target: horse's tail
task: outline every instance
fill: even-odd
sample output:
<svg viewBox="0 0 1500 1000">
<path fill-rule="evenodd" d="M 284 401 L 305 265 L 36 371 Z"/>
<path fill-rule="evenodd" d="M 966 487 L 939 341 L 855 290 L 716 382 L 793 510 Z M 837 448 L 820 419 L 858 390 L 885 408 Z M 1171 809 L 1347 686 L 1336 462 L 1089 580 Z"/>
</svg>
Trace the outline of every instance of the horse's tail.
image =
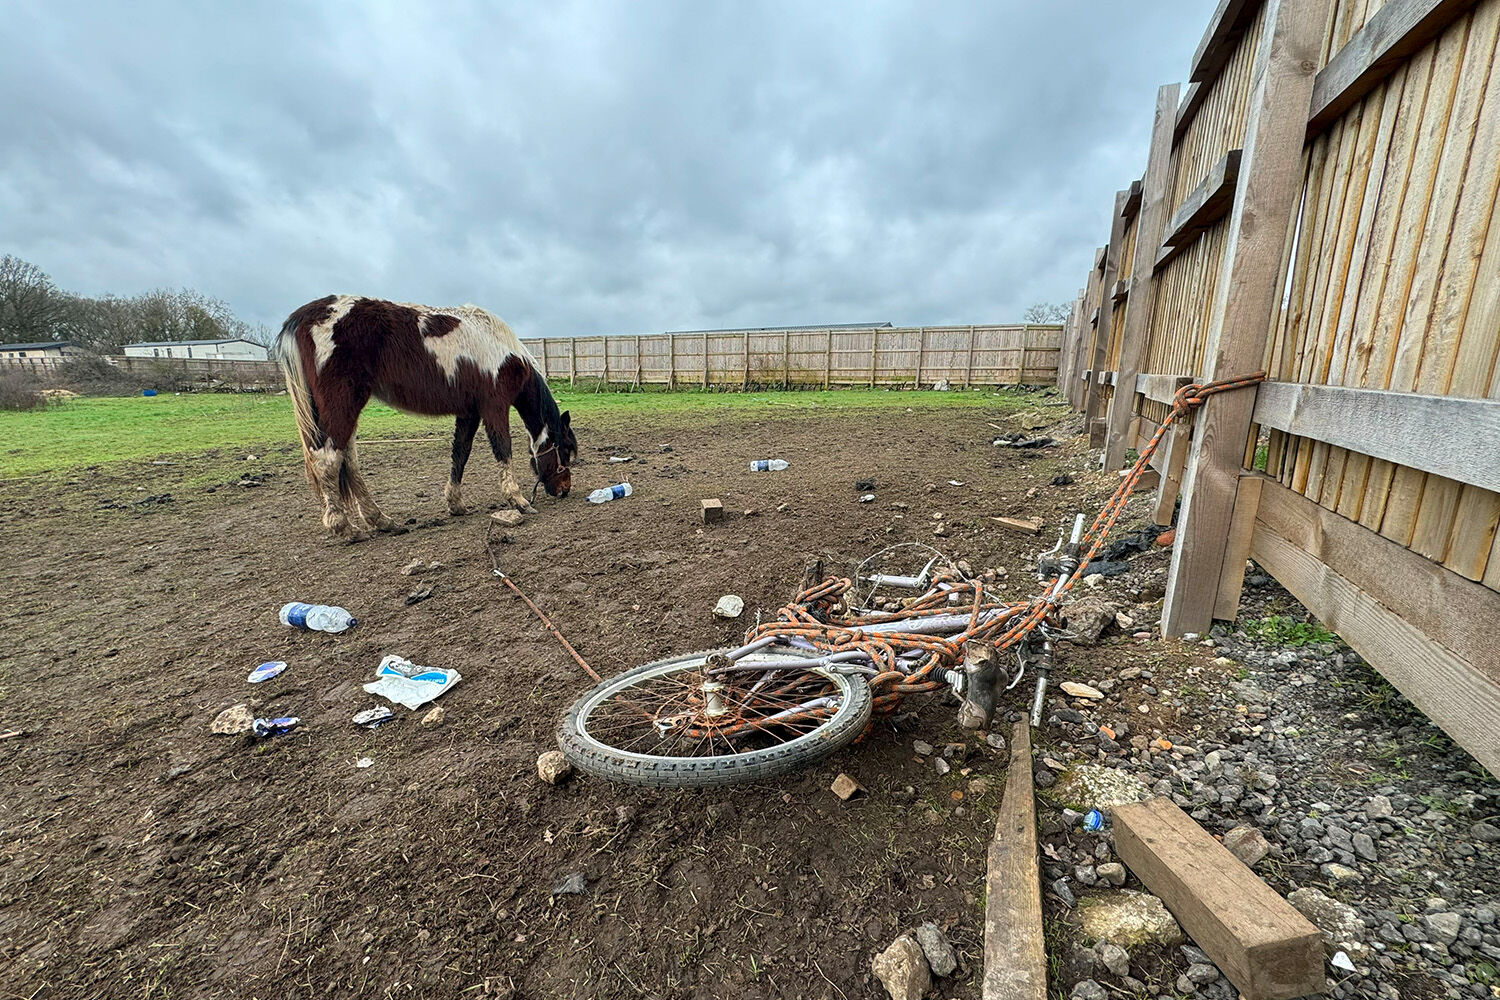
<svg viewBox="0 0 1500 1000">
<path fill-rule="evenodd" d="M 295 315 L 284 324 L 274 346 L 274 354 L 283 374 L 293 407 L 295 420 L 303 448 L 305 473 L 310 484 L 317 488 L 318 482 L 312 463 L 312 452 L 322 447 L 326 438 L 319 424 L 316 404 L 312 396 L 302 353 L 296 342 L 297 323 Z"/>
</svg>

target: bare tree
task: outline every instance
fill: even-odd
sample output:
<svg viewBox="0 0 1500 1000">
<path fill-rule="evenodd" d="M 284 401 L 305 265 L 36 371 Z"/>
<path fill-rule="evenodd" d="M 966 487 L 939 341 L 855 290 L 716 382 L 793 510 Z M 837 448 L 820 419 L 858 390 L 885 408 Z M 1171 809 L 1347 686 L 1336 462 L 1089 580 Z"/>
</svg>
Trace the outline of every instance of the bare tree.
<svg viewBox="0 0 1500 1000">
<path fill-rule="evenodd" d="M 55 340 L 64 333 L 70 305 L 70 296 L 60 291 L 41 268 L 17 257 L 7 254 L 0 258 L 0 342 L 34 342 Z"/>
<path fill-rule="evenodd" d="M 1071 310 L 1071 303 L 1037 303 L 1030 306 L 1023 313 L 1023 322 L 1034 324 L 1058 324 L 1066 322 Z"/>
</svg>

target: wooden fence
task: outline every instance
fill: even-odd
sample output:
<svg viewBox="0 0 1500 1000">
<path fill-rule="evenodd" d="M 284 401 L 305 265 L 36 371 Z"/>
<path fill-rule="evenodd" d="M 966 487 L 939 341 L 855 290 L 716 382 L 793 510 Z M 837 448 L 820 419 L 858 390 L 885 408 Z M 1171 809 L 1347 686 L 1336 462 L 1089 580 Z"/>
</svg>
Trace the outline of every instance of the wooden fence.
<svg viewBox="0 0 1500 1000">
<path fill-rule="evenodd" d="M 1144 176 L 1116 196 L 1109 240 L 1097 253 L 1065 329 L 1059 381 L 1113 470 L 1158 428 L 1179 385 L 1264 369 L 1269 382 L 1210 398 L 1191 421 L 1170 430 L 1153 463 L 1162 475 L 1156 514 L 1164 520 L 1181 494 L 1177 534 L 1163 615 L 1167 634 L 1198 632 L 1237 613 L 1245 558 L 1250 555 L 1492 771 L 1500 773 L 1500 647 L 1492 638 L 1500 610 L 1500 226 L 1492 226 L 1500 183 L 1500 0 L 1222 0 L 1191 63 L 1188 87 L 1161 88 Z"/>
<path fill-rule="evenodd" d="M 955 385 L 1055 384 L 1062 332 L 1061 325 L 973 326 L 774 331 L 739 331 L 533 339 L 524 341 L 549 379 L 600 380 L 615 384 L 721 387 L 931 385 L 943 380 Z M 275 362 L 174 358 L 112 357 L 108 362 L 125 371 L 184 381 L 213 381 L 246 385 L 271 385 L 282 378 Z M 49 373 L 61 360 L 48 358 L 0 359 L 0 369 Z"/>
<path fill-rule="evenodd" d="M 772 385 L 825 386 L 930 385 L 943 380 L 955 385 L 1050 384 L 1056 380 L 1062 326 L 1027 325 L 939 327 L 685 333 L 540 339 L 527 341 L 549 378 L 598 379 L 613 383 L 747 387 Z"/>
</svg>

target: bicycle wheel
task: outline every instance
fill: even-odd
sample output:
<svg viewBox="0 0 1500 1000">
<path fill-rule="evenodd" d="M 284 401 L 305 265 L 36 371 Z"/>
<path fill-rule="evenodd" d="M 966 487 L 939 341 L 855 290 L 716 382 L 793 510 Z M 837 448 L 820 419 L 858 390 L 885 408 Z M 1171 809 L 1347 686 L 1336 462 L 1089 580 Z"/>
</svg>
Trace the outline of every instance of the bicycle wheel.
<svg viewBox="0 0 1500 1000">
<path fill-rule="evenodd" d="M 801 670 L 731 672 L 710 677 L 704 672 L 707 659 L 722 650 L 709 650 L 649 663 L 602 682 L 576 702 L 564 717 L 558 733 L 559 746 L 573 764 L 588 774 L 634 784 L 662 787 L 707 787 L 770 777 L 816 761 L 854 740 L 869 721 L 873 702 L 864 678 L 823 667 Z M 817 656 L 806 651 L 777 646 L 741 657 L 737 665 Z"/>
</svg>

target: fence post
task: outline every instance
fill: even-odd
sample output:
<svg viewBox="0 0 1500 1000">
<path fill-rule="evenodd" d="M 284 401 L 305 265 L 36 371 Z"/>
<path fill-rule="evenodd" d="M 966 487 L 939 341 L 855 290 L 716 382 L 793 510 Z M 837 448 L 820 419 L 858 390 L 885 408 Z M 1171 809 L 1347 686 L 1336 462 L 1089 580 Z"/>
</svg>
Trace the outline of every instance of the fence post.
<svg viewBox="0 0 1500 1000">
<path fill-rule="evenodd" d="M 789 331 L 783 330 L 783 337 L 782 353 L 783 367 L 783 389 L 790 389 L 789 348 Z M 745 336 L 748 345 L 748 332 Z"/>
<path fill-rule="evenodd" d="M 973 325 L 970 325 L 965 373 L 964 386 L 965 389 L 969 388 L 972 380 L 973 372 L 973 360 L 975 344 L 975 329 Z"/>
<path fill-rule="evenodd" d="M 703 361 L 702 382 L 702 387 L 706 389 L 709 385 L 709 343 L 708 334 L 705 332 L 702 336 L 702 357 Z"/>
<path fill-rule="evenodd" d="M 1112 292 L 1119 271 L 1121 243 L 1124 235 L 1125 223 L 1123 212 L 1130 193 L 1127 188 L 1116 193 L 1109 243 L 1107 247 L 1101 286 L 1099 319 L 1095 331 L 1091 352 L 1086 357 L 1085 366 L 1092 374 L 1085 388 L 1085 425 L 1091 446 L 1095 445 L 1099 404 L 1099 382 L 1096 376 L 1106 362 L 1108 342 L 1110 337 L 1114 310 Z"/>
<path fill-rule="evenodd" d="M 824 389 L 826 390 L 830 388 L 833 333 L 831 329 L 826 332 L 825 365 Z"/>
<path fill-rule="evenodd" d="M 602 380 L 604 389 L 609 386 L 609 338 L 602 336 L 600 340 L 603 357 L 603 375 Z"/>
<path fill-rule="evenodd" d="M 642 372 L 641 339 L 639 334 L 634 336 L 635 368 L 634 387 L 639 387 L 641 379 Z"/>
<path fill-rule="evenodd" d="M 573 385 L 576 381 L 576 338 L 569 337 L 569 384 Z"/>
<path fill-rule="evenodd" d="M 1331 0 L 1268 0 L 1249 102 L 1245 138 L 1233 205 L 1226 221 L 1225 253 L 1209 317 L 1201 378 L 1212 380 L 1261 368 L 1285 251 L 1285 240 L 1300 193 L 1303 178 L 1301 168 L 1309 104 Z M 1251 389 L 1213 395 L 1197 413 L 1183 482 L 1181 507 L 1161 623 L 1164 635 L 1207 631 L 1215 611 L 1256 393 Z"/>
<path fill-rule="evenodd" d="M 675 388 L 675 359 L 676 355 L 675 346 L 675 333 L 669 333 L 669 356 L 668 375 L 669 379 L 668 383 L 669 387 Z"/>
<path fill-rule="evenodd" d="M 919 328 L 919 347 L 915 378 L 913 388 L 920 389 L 922 382 L 922 376 L 925 359 L 926 341 L 926 326 Z"/>
<path fill-rule="evenodd" d="M 878 339 L 879 333 L 878 329 L 871 329 L 872 340 L 870 362 L 869 388 L 874 388 L 876 376 L 876 371 L 878 363 Z"/>
<path fill-rule="evenodd" d="M 743 337 L 743 374 L 742 391 L 748 391 L 749 385 L 751 365 L 749 339 L 750 334 L 746 332 Z"/>
<path fill-rule="evenodd" d="M 1023 326 L 1019 361 L 1015 383 L 1018 388 L 1025 383 L 1025 374 L 1027 366 L 1029 339 L 1031 328 L 1030 323 Z"/>
<path fill-rule="evenodd" d="M 1147 167 L 1142 184 L 1142 198 L 1138 216 L 1134 250 L 1130 273 L 1131 297 L 1120 342 L 1120 356 L 1108 416 L 1102 467 L 1111 473 L 1123 464 L 1128 444 L 1128 430 L 1134 414 L 1136 379 L 1146 352 L 1156 290 L 1154 266 L 1170 206 L 1167 202 L 1174 129 L 1178 105 L 1179 85 L 1171 84 L 1159 88 Z"/>
</svg>

